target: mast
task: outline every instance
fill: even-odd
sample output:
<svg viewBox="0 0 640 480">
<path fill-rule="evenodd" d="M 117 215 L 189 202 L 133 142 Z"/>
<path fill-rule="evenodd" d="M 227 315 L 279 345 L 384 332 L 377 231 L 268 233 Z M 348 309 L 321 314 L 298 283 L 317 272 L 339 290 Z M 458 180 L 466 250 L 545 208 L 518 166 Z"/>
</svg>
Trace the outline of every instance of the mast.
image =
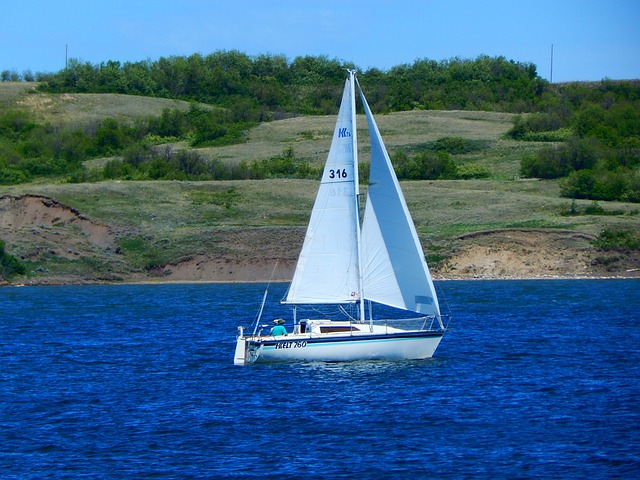
<svg viewBox="0 0 640 480">
<path fill-rule="evenodd" d="M 364 289 L 363 282 L 362 246 L 361 237 L 360 212 L 360 198 L 359 183 L 358 160 L 357 135 L 356 112 L 355 79 L 356 70 L 348 70 L 350 77 L 351 113 L 352 137 L 352 143 L 354 167 L 355 197 L 354 195 L 355 207 L 355 224 L 356 240 L 358 260 L 357 262 L 358 268 L 358 282 L 359 290 L 358 294 L 359 308 L 359 319 L 363 324 L 365 320 Z"/>
</svg>

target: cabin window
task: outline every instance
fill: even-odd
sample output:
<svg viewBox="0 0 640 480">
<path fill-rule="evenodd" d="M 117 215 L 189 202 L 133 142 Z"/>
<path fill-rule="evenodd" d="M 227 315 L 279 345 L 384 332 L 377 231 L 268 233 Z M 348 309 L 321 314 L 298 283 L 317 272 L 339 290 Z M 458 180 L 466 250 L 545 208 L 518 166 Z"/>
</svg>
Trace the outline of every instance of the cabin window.
<svg viewBox="0 0 640 480">
<path fill-rule="evenodd" d="M 320 328 L 320 332 L 323 333 L 339 333 L 346 332 L 359 331 L 359 329 L 355 327 L 351 326 L 321 326 Z"/>
</svg>

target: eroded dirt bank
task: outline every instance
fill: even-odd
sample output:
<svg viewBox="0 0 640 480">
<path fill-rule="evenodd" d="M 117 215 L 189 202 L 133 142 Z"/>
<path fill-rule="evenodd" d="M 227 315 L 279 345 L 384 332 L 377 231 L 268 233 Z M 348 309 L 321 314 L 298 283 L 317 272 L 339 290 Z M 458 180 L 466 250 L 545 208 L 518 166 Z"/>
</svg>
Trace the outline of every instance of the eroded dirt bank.
<svg viewBox="0 0 640 480">
<path fill-rule="evenodd" d="M 225 242 L 237 244 L 240 254 L 195 254 L 175 263 L 146 270 L 131 268 L 117 246 L 120 233 L 111 225 L 100 224 L 52 198 L 36 195 L 0 196 L 0 238 L 5 240 L 7 252 L 43 266 L 35 270 L 29 278 L 15 278 L 12 283 L 45 284 L 80 284 L 114 282 L 218 282 L 285 281 L 291 278 L 303 233 L 303 228 L 275 229 L 238 229 L 225 237 Z M 480 279 L 625 277 L 640 277 L 640 252 L 601 251 L 592 246 L 593 236 L 574 231 L 510 229 L 479 232 L 462 236 L 455 240 L 451 257 L 440 265 L 434 266 L 434 277 L 438 279 Z M 46 269 L 47 261 L 56 259 L 56 269 Z"/>
</svg>

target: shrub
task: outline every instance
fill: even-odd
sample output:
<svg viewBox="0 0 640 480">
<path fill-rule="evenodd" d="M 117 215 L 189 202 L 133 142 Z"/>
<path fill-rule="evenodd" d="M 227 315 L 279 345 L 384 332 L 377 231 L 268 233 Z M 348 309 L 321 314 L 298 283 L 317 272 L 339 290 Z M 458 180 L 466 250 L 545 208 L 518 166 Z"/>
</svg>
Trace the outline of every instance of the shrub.
<svg viewBox="0 0 640 480">
<path fill-rule="evenodd" d="M 593 173 L 589 170 L 584 170 L 580 171 L 574 172 L 560 184 L 561 191 L 561 195 L 569 198 L 588 199 L 592 198 L 594 186 L 595 186 L 595 179 Z"/>
<path fill-rule="evenodd" d="M 457 172 L 457 168 L 450 155 L 444 151 L 440 151 L 435 155 L 431 155 L 426 153 L 420 154 L 416 156 L 416 161 L 420 167 L 421 174 L 420 179 L 455 179 Z"/>
<path fill-rule="evenodd" d="M 207 163 L 199 152 L 188 150 L 180 150 L 172 157 L 171 161 L 177 170 L 189 176 L 199 176 L 207 173 Z"/>
<path fill-rule="evenodd" d="M 636 170 L 634 174 L 628 176 L 628 182 L 626 191 L 623 195 L 622 200 L 631 202 L 635 202 L 640 203 L 640 170 Z"/>
<path fill-rule="evenodd" d="M 149 119 L 149 133 L 164 137 L 173 137 L 178 138 L 184 135 L 187 130 L 187 115 L 178 109 L 173 109 L 165 108 L 159 117 Z"/>
<path fill-rule="evenodd" d="M 520 172 L 523 177 L 549 179 L 560 178 L 569 174 L 571 170 L 566 152 L 566 149 L 555 147 L 547 147 L 541 149 L 536 156 L 530 156 L 524 157 L 521 161 Z"/>
<path fill-rule="evenodd" d="M 559 178 L 567 176 L 573 171 L 594 168 L 598 159 L 600 153 L 598 143 L 590 139 L 579 139 L 574 137 L 561 146 L 550 146 L 543 148 L 538 151 L 536 156 L 529 156 L 522 159 L 520 171 L 522 176 L 549 179 Z"/>
<path fill-rule="evenodd" d="M 30 114 L 24 111 L 18 110 L 6 110 L 0 114 L 0 136 L 6 137 L 15 140 L 26 137 L 36 126 Z"/>
<path fill-rule="evenodd" d="M 568 140 L 573 134 L 572 130 L 566 128 L 562 128 L 554 131 L 528 132 L 520 139 L 525 141 L 546 142 L 562 142 Z"/>
<path fill-rule="evenodd" d="M 163 158 L 159 157 L 155 157 L 151 159 L 147 166 L 147 174 L 150 179 L 154 180 L 167 179 L 171 178 L 171 175 L 177 171 L 172 164 L 168 161 Z"/>
<path fill-rule="evenodd" d="M 122 160 L 109 160 L 104 167 L 102 172 L 105 179 L 114 179 L 121 178 L 126 179 L 130 178 L 130 176 L 133 170 L 132 166 L 123 162 Z"/>
<path fill-rule="evenodd" d="M 433 142 L 432 149 L 438 151 L 444 151 L 452 155 L 463 154 L 482 150 L 487 147 L 487 141 L 466 139 L 461 137 L 442 137 Z"/>
<path fill-rule="evenodd" d="M 410 159 L 404 152 L 400 152 L 394 156 L 396 173 L 399 179 L 416 180 L 455 179 L 457 172 L 457 167 L 449 154 L 444 151 L 435 152 L 425 151 Z"/>
<path fill-rule="evenodd" d="M 295 157 L 295 153 L 293 148 L 290 146 L 284 149 L 282 154 L 268 159 L 252 162 L 250 168 L 251 178 L 308 178 L 313 176 L 318 173 L 316 169 L 312 168 L 306 160 Z"/>
<path fill-rule="evenodd" d="M 488 178 L 490 174 L 489 170 L 479 165 L 472 163 L 464 163 L 457 166 L 457 170 L 456 177 L 460 179 L 473 179 Z"/>
<path fill-rule="evenodd" d="M 640 196 L 637 196 L 639 183 L 629 171 L 624 169 L 616 171 L 607 171 L 581 170 L 573 172 L 565 179 L 560 183 L 561 195 L 565 197 L 582 199 L 601 200 L 609 201 L 616 200 L 622 200 L 634 202 L 640 201 Z"/>
<path fill-rule="evenodd" d="M 0 240 L 0 277 L 5 279 L 9 277 L 15 275 L 22 275 L 26 274 L 27 270 L 26 265 L 22 261 L 15 257 L 9 254 L 5 250 L 5 242 L 2 240 Z"/>
<path fill-rule="evenodd" d="M 524 117 L 519 115 L 514 118 L 514 125 L 506 134 L 507 137 L 518 140 L 557 141 L 551 139 L 559 137 L 554 135 L 550 132 L 558 132 L 564 125 L 564 121 L 558 114 L 542 113 L 535 113 Z M 566 129 L 562 136 L 566 135 Z"/>
<path fill-rule="evenodd" d="M 29 173 L 18 169 L 8 168 L 2 168 L 0 165 L 0 185 L 13 185 L 30 182 L 31 178 Z"/>
<path fill-rule="evenodd" d="M 620 249 L 631 250 L 640 250 L 640 233 L 624 230 L 604 230 L 593 243 L 596 247 L 606 250 Z"/>
<path fill-rule="evenodd" d="M 586 215 L 604 215 L 605 213 L 604 209 L 599 205 L 597 201 L 594 200 L 591 204 L 590 206 L 586 207 L 585 212 Z"/>
</svg>

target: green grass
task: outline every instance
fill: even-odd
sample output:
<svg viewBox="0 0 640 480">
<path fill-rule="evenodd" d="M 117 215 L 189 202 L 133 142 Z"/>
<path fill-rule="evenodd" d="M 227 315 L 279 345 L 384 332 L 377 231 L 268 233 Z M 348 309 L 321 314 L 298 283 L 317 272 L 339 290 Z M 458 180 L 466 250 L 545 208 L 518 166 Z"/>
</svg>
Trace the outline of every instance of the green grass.
<svg viewBox="0 0 640 480">
<path fill-rule="evenodd" d="M 0 188 L 0 194 L 35 193 L 50 196 L 77 209 L 97 222 L 111 224 L 120 233 L 121 260 L 128 262 L 134 268 L 149 268 L 158 264 L 175 262 L 194 253 L 251 255 L 242 237 L 231 237 L 230 233 L 244 229 L 294 227 L 303 229 L 306 225 L 318 186 L 317 181 L 279 179 L 275 180 L 220 182 L 108 182 L 92 184 L 26 185 Z M 479 231 L 506 228 L 565 229 L 595 235 L 606 229 L 640 230 L 640 216 L 634 215 L 638 205 L 619 203 L 611 206 L 621 215 L 562 216 L 569 202 L 557 195 L 557 187 L 554 182 L 508 182 L 493 180 L 470 181 L 436 181 L 402 182 L 402 186 L 421 238 L 430 254 L 447 255 L 446 250 L 458 236 Z M 591 202 L 577 201 L 580 208 L 586 208 Z M 434 244 L 442 249 L 435 253 L 430 250 Z"/>
<path fill-rule="evenodd" d="M 210 192 L 196 191 L 190 192 L 189 195 L 195 205 L 217 205 L 229 210 L 230 209 L 241 200 L 241 196 L 234 187 L 223 190 Z"/>
<path fill-rule="evenodd" d="M 165 108 L 185 110 L 189 110 L 189 103 L 184 101 L 117 94 L 50 94 L 30 92 L 20 96 L 17 105 L 33 112 L 40 122 L 55 124 L 68 124 L 80 126 L 87 125 L 107 117 L 111 117 L 131 122 L 137 118 L 160 115 Z"/>
<path fill-rule="evenodd" d="M 91 257 L 84 257 L 75 260 L 52 255 L 45 255 L 41 260 L 30 262 L 26 262 L 28 270 L 27 278 L 40 276 L 44 275 L 49 276 L 66 276 L 71 275 L 79 278 L 110 281 L 115 281 L 122 280 L 124 275 L 131 272 L 129 267 L 122 269 L 103 258 Z"/>
<path fill-rule="evenodd" d="M 34 82 L 0 82 L 0 106 L 9 106 L 14 107 L 26 93 L 34 89 L 37 84 Z"/>
<path fill-rule="evenodd" d="M 149 269 L 162 266 L 172 260 L 172 255 L 168 249 L 163 248 L 163 243 L 170 243 L 167 239 L 154 240 L 152 236 L 130 236 L 121 238 L 118 243 L 121 253 L 125 255 L 132 266 Z"/>
<path fill-rule="evenodd" d="M 504 176 L 505 163 L 509 163 L 507 177 L 514 178 L 519 170 L 519 161 L 522 155 L 529 153 L 530 148 L 523 149 L 523 142 L 502 139 L 503 134 L 511 127 L 512 114 L 487 112 L 412 111 L 381 115 L 375 118 L 391 156 L 398 151 L 413 153 L 432 147 L 433 143 L 444 137 L 459 137 L 469 139 L 473 145 L 480 145 L 484 147 L 473 153 L 454 156 L 461 159 L 476 162 L 486 167 L 496 176 Z M 210 158 L 216 158 L 235 164 L 245 160 L 258 160 L 271 158 L 281 154 L 286 147 L 292 147 L 296 157 L 307 160 L 313 165 L 323 165 L 331 142 L 335 120 L 334 116 L 307 116 L 261 124 L 249 132 L 249 141 L 243 144 L 216 148 L 207 148 L 200 150 Z M 365 152 L 361 160 L 368 161 L 368 134 L 363 116 L 358 114 L 358 139 L 361 150 Z"/>
</svg>

